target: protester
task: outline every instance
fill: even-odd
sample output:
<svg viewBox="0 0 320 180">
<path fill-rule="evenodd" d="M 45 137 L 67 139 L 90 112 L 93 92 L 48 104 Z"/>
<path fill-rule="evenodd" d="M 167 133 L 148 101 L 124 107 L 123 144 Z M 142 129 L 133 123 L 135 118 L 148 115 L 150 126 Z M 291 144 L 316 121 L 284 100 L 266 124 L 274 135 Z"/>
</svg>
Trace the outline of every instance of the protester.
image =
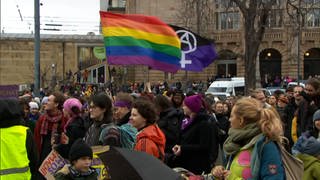
<svg viewBox="0 0 320 180">
<path fill-rule="evenodd" d="M 312 78 L 307 81 L 303 92 L 300 93 L 301 96 L 303 96 L 304 100 L 300 103 L 297 112 L 297 118 L 292 123 L 292 138 L 294 142 L 296 142 L 298 137 L 302 135 L 302 133 L 307 132 L 307 131 L 311 132 L 314 130 L 313 127 L 313 120 L 312 120 L 314 112 L 320 108 L 320 82 L 317 78 Z"/>
<path fill-rule="evenodd" d="M 209 172 L 217 157 L 219 144 L 218 132 L 216 124 L 210 121 L 210 115 L 208 115 L 204 107 L 204 101 L 200 95 L 193 95 L 185 98 L 183 104 L 183 108 L 185 116 L 185 119 L 183 119 L 181 127 L 181 138 L 179 143 L 178 143 L 172 148 L 173 152 L 176 156 L 177 165 L 186 169 L 196 174 L 201 174 L 204 172 Z"/>
<path fill-rule="evenodd" d="M 260 102 L 264 108 L 269 108 L 272 106 L 266 102 L 266 98 L 264 93 L 262 89 L 254 89 L 256 90 L 252 90 L 250 93 L 250 96 L 255 99 L 259 101 L 260 101 Z"/>
<path fill-rule="evenodd" d="M 35 125 L 37 120 L 38 120 L 40 116 L 39 109 L 39 105 L 35 102 L 29 102 L 30 112 L 28 116 L 28 122 L 27 124 L 29 125 L 27 125 L 30 129 L 33 133 L 34 131 Z"/>
<path fill-rule="evenodd" d="M 224 109 L 224 103 L 221 101 L 219 101 L 215 103 L 215 117 L 218 123 L 219 124 L 217 124 L 220 130 L 222 130 L 220 134 L 219 132 L 219 142 L 221 146 L 222 146 L 225 140 L 226 140 L 228 136 L 227 132 L 228 133 L 230 126 L 229 118 L 230 117 L 226 116 Z"/>
<path fill-rule="evenodd" d="M 45 107 L 45 114 L 41 115 L 38 121 L 37 121 L 34 133 L 35 142 L 36 142 L 38 150 L 40 157 L 40 161 L 42 162 L 52 150 L 52 145 L 61 143 L 60 142 L 60 137 L 67 119 L 64 116 L 62 111 L 64 100 L 65 100 L 63 94 L 59 92 L 54 92 L 48 97 L 48 101 L 46 106 Z"/>
<path fill-rule="evenodd" d="M 62 141 L 56 148 L 55 146 L 55 150 L 57 150 L 61 156 L 67 159 L 69 152 L 70 149 L 75 140 L 81 138 L 81 139 L 85 136 L 86 132 L 84 120 L 80 115 L 81 115 L 82 104 L 81 103 L 78 99 L 74 98 L 69 98 L 64 102 L 63 107 L 63 112 L 66 118 L 67 118 L 67 122 L 64 127 L 63 132 L 61 136 Z"/>
<path fill-rule="evenodd" d="M 289 143 L 286 148 L 290 153 L 291 147 L 292 147 L 294 143 L 292 139 L 291 133 L 292 129 L 292 123 L 294 118 L 297 119 L 297 111 L 299 104 L 303 101 L 303 97 L 299 94 L 303 91 L 303 87 L 301 86 L 295 86 L 293 89 L 293 100 L 289 101 L 288 105 L 285 107 L 283 117 L 284 135 L 289 141 Z M 296 122 L 296 121 L 297 120 L 293 121 Z"/>
<path fill-rule="evenodd" d="M 120 126 L 129 122 L 129 118 L 131 114 L 131 107 L 133 102 L 133 98 L 130 94 L 126 93 L 118 93 L 115 100 L 114 107 L 114 119 L 116 122 L 116 124 Z"/>
<path fill-rule="evenodd" d="M 112 118 L 112 102 L 110 98 L 106 93 L 103 92 L 98 94 L 94 95 L 90 101 L 90 107 L 89 114 L 90 112 L 90 117 L 93 121 L 92 125 L 91 125 L 86 133 L 84 140 L 90 146 L 102 145 L 102 141 L 99 141 L 100 135 L 103 129 L 107 127 L 114 126 L 114 124 Z M 112 135 L 110 134 L 106 134 L 106 136 L 101 138 L 105 139 L 104 140 L 105 144 L 109 145 L 113 145 L 120 146 L 120 138 L 119 140 L 120 135 L 118 132 L 114 131 L 113 132 L 117 133 Z"/>
<path fill-rule="evenodd" d="M 313 133 L 314 137 L 318 139 L 319 143 L 320 141 L 320 110 L 318 110 L 314 113 L 313 117 L 314 129 Z"/>
<path fill-rule="evenodd" d="M 92 150 L 83 140 L 79 139 L 75 141 L 71 147 L 69 154 L 69 159 L 71 164 L 66 165 L 54 175 L 55 179 L 58 180 L 76 180 L 80 179 L 87 180 L 97 180 L 98 176 L 98 175 L 97 171 L 93 168 L 89 166 L 92 164 L 93 152 Z"/>
<path fill-rule="evenodd" d="M 308 135 L 303 135 L 301 136 L 300 136 L 297 142 L 293 147 L 292 150 L 294 155 L 302 161 L 303 161 L 304 167 L 303 180 L 315 180 L 319 179 L 320 175 L 320 170 L 319 172 L 320 166 L 320 142 L 318 141 L 313 137 L 308 137 Z"/>
<path fill-rule="evenodd" d="M 181 108 L 182 106 L 183 101 L 185 97 L 185 96 L 181 90 L 175 90 L 173 93 L 172 100 L 173 106 L 176 108 Z"/>
<path fill-rule="evenodd" d="M 104 145 L 108 145 L 109 141 L 108 134 L 111 135 L 113 134 L 117 136 L 120 136 L 120 142 L 119 146 L 123 148 L 133 149 L 136 138 L 137 130 L 133 127 L 129 121 L 133 99 L 133 98 L 130 94 L 126 93 L 118 93 L 115 99 L 116 100 L 114 104 L 114 113 L 113 118 L 115 125 L 109 126 L 103 129 L 100 135 L 100 141 Z"/>
<path fill-rule="evenodd" d="M 260 102 L 252 98 L 243 98 L 238 100 L 232 110 L 230 119 L 231 127 L 228 133 L 229 136 L 224 145 L 224 150 L 228 158 L 228 165 L 225 169 L 223 166 L 217 166 L 212 170 L 212 174 L 218 179 L 276 179 L 278 180 L 285 179 L 285 174 L 282 163 L 280 151 L 276 143 L 277 142 L 281 142 L 283 130 L 282 129 L 281 121 L 275 110 L 271 108 L 262 108 L 263 104 Z"/>
<path fill-rule="evenodd" d="M 158 118 L 157 123 L 159 127 L 165 135 L 166 139 L 165 152 L 165 162 L 168 166 L 173 167 L 175 167 L 174 160 L 174 155 L 172 151 L 173 146 L 177 144 L 179 142 L 181 127 L 181 123 L 183 116 L 183 112 L 178 109 L 174 108 L 170 100 L 165 96 L 161 95 L 157 95 L 154 101 L 157 111 L 159 115 L 159 120 Z"/>
<path fill-rule="evenodd" d="M 22 126 L 22 108 L 17 100 L 10 100 L 0 99 L 0 149 L 1 153 L 0 160 L 0 179 L 9 179 L 16 180 L 35 179 L 38 173 L 38 155 L 32 133 L 28 127 Z"/>
<path fill-rule="evenodd" d="M 164 160 L 164 152 L 166 139 L 164 134 L 161 130 L 155 123 L 157 118 L 155 106 L 148 100 L 144 99 L 140 99 L 133 102 L 133 107 L 131 112 L 130 121 L 135 128 L 139 131 L 136 138 L 136 143 L 134 149 L 138 151 L 142 151 L 154 156 L 155 157 Z"/>
</svg>

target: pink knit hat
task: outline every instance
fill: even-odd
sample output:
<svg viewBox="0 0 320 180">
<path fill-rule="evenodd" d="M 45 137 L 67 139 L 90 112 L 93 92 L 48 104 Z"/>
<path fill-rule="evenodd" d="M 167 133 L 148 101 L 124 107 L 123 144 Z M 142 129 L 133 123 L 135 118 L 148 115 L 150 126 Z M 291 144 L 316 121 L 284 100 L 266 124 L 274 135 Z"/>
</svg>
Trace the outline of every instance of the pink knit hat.
<svg viewBox="0 0 320 180">
<path fill-rule="evenodd" d="M 63 105 L 64 110 L 71 114 L 74 114 L 72 110 L 73 107 L 77 107 L 80 111 L 82 107 L 82 106 L 81 102 L 78 99 L 74 98 L 70 98 L 66 100 Z"/>
<path fill-rule="evenodd" d="M 184 103 L 192 112 L 197 113 L 199 112 L 202 106 L 202 99 L 200 95 L 191 95 L 193 96 L 189 96 L 184 99 Z"/>
</svg>

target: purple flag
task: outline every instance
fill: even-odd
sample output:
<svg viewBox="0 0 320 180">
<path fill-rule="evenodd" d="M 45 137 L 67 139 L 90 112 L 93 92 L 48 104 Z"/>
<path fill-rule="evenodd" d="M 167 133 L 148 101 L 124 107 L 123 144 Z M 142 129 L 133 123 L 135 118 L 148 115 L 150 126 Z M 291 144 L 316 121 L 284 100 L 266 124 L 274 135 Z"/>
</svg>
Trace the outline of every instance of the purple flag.
<svg viewBox="0 0 320 180">
<path fill-rule="evenodd" d="M 193 71 L 201 71 L 208 66 L 217 58 L 217 54 L 215 50 L 214 44 L 207 39 L 204 38 L 191 31 L 188 30 L 181 27 L 171 25 L 171 26 L 176 32 L 180 39 L 181 43 L 181 49 L 182 51 L 180 63 L 181 67 L 182 70 Z"/>
</svg>

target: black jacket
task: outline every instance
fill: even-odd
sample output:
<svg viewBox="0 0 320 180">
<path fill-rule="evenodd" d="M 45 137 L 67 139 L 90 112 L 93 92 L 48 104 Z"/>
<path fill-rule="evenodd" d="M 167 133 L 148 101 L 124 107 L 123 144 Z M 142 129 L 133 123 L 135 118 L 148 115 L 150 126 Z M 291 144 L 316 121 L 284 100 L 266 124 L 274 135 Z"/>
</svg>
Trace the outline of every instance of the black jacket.
<svg viewBox="0 0 320 180">
<path fill-rule="evenodd" d="M 210 117 L 204 110 L 201 110 L 195 118 L 191 125 L 182 131 L 180 143 L 181 147 L 181 155 L 176 157 L 178 165 L 183 168 L 187 169 L 196 174 L 202 174 L 204 171 L 208 173 L 211 169 L 216 159 L 218 154 L 219 142 L 217 126 L 213 121 L 209 121 Z"/>
<path fill-rule="evenodd" d="M 69 151 L 72 145 L 75 141 L 76 140 L 80 138 L 82 139 L 85 136 L 86 132 L 85 124 L 84 119 L 80 117 L 76 117 L 66 128 L 66 132 L 65 132 L 69 139 L 69 140 L 68 144 L 59 144 L 55 149 L 61 156 L 67 159 L 68 159 Z"/>
<path fill-rule="evenodd" d="M 116 123 L 116 125 L 120 126 L 125 124 L 129 122 L 129 119 L 131 115 L 131 111 L 129 112 Z"/>
<path fill-rule="evenodd" d="M 159 127 L 165 135 L 166 139 L 165 153 L 169 153 L 172 154 L 172 149 L 174 145 L 178 144 L 180 136 L 181 123 L 183 116 L 183 112 L 178 109 L 172 107 L 160 113 L 159 119 L 157 122 L 157 123 Z"/>
<path fill-rule="evenodd" d="M 284 135 L 289 141 L 289 146 L 287 150 L 290 150 L 289 152 L 291 152 L 291 146 L 292 147 L 294 143 L 291 136 L 292 122 L 293 119 L 295 115 L 295 113 L 298 107 L 295 101 L 290 101 L 290 103 L 285 107 L 282 119 L 283 123 Z"/>
</svg>

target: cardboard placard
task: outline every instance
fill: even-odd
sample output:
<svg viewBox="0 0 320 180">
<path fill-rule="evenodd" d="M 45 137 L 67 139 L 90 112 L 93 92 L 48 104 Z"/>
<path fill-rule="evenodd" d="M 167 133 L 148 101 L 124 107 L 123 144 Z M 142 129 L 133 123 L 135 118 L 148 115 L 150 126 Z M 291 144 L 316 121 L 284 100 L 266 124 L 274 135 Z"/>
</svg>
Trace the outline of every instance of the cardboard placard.
<svg viewBox="0 0 320 180">
<path fill-rule="evenodd" d="M 42 163 L 39 169 L 40 173 L 47 179 L 50 180 L 54 180 L 54 174 L 59 170 L 65 166 L 63 165 L 69 164 L 69 161 L 60 156 L 59 153 L 54 150 L 53 149 Z M 107 171 L 104 166 L 102 161 L 101 161 L 97 155 L 99 153 L 109 150 L 109 146 L 95 146 L 91 147 L 93 151 L 93 157 L 91 166 L 97 170 L 98 175 L 98 179 L 108 179 L 108 175 Z"/>
</svg>

